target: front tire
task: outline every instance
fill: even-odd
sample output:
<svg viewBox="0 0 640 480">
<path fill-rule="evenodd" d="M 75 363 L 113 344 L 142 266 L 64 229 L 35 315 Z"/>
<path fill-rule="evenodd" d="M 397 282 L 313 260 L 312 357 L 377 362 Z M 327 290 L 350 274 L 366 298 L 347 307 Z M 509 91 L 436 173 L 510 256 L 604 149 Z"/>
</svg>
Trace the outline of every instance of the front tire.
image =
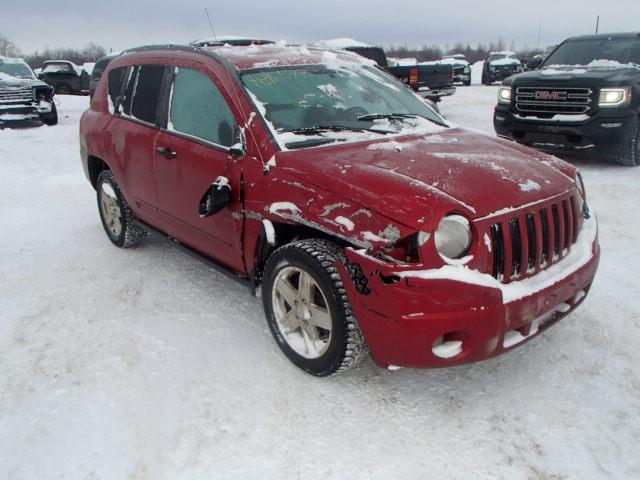
<svg viewBox="0 0 640 480">
<path fill-rule="evenodd" d="M 127 203 L 111 170 L 104 170 L 99 174 L 96 186 L 98 208 L 103 227 L 108 237 L 115 246 L 122 248 L 129 248 L 137 245 L 146 237 L 146 231 L 135 224 L 133 215 L 130 208 Z"/>
<path fill-rule="evenodd" d="M 54 102 L 52 100 L 52 109 L 49 113 L 41 115 L 41 120 L 44 124 L 48 126 L 52 126 L 57 125 L 58 121 L 58 115 L 56 106 Z"/>
<path fill-rule="evenodd" d="M 297 241 L 281 247 L 272 254 L 264 268 L 262 298 L 268 325 L 279 347 L 291 362 L 301 369 L 315 376 L 325 377 L 352 367 L 368 354 L 368 349 L 354 315 L 339 273 L 335 266 L 337 262 L 345 263 L 346 259 L 341 248 L 329 241 L 318 239 Z"/>
</svg>

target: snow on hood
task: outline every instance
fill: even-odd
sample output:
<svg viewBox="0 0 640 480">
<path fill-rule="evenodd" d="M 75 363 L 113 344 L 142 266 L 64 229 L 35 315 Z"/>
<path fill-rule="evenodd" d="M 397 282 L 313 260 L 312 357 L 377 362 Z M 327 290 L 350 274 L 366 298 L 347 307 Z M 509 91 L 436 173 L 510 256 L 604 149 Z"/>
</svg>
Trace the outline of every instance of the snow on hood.
<svg viewBox="0 0 640 480">
<path fill-rule="evenodd" d="M 574 188 L 575 168 L 548 155 L 509 142 L 455 127 L 443 132 L 399 137 L 368 144 L 337 144 L 327 147 L 279 153 L 279 165 L 295 175 L 324 189 L 350 198 L 404 225 L 415 228 L 425 227 L 417 219 L 429 215 L 432 208 L 442 208 L 446 211 L 460 211 L 472 218 L 479 218 L 540 201 Z"/>
<path fill-rule="evenodd" d="M 0 81 L 3 85 L 12 86 L 10 85 L 14 84 L 17 86 L 21 86 L 29 79 L 19 78 L 21 77 L 16 77 L 0 72 Z"/>
<path fill-rule="evenodd" d="M 456 58 L 452 57 L 448 57 L 440 60 L 430 61 L 420 63 L 423 65 L 461 65 L 468 66 L 470 65 L 468 61 L 464 59 Z"/>
<path fill-rule="evenodd" d="M 356 40 L 352 38 L 337 38 L 335 39 L 323 40 L 316 43 L 313 45 L 320 48 L 331 49 L 344 49 L 352 47 L 370 47 L 370 45 Z"/>
<path fill-rule="evenodd" d="M 516 58 L 506 58 L 502 59 L 489 61 L 490 65 L 521 65 L 521 62 Z"/>
<path fill-rule="evenodd" d="M 548 76 L 559 75 L 580 75 L 584 74 L 589 70 L 593 70 L 600 69 L 604 70 L 611 69 L 624 69 L 631 68 L 640 69 L 640 65 L 631 63 L 623 64 L 619 62 L 611 60 L 602 59 L 600 60 L 595 60 L 585 65 L 550 65 L 541 70 L 539 74 Z"/>
</svg>

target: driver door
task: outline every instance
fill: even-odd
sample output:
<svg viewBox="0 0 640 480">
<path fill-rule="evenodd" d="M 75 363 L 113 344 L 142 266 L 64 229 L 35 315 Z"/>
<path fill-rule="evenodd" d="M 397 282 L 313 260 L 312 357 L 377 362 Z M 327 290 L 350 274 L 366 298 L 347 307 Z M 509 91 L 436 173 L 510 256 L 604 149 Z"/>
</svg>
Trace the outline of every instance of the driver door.
<svg viewBox="0 0 640 480">
<path fill-rule="evenodd" d="M 164 219 L 166 233 L 192 248 L 210 257 L 236 271 L 244 271 L 241 248 L 242 212 L 240 193 L 241 159 L 230 155 L 229 148 L 236 143 L 237 122 L 224 93 L 215 80 L 215 75 L 207 67 L 197 62 L 175 60 L 170 69 L 170 84 L 166 128 L 157 136 L 154 147 L 154 158 L 156 185 L 160 210 Z M 232 192 L 231 201 L 223 210 L 207 218 L 201 218 L 199 209 L 201 201 L 219 176 L 228 177 Z"/>
</svg>

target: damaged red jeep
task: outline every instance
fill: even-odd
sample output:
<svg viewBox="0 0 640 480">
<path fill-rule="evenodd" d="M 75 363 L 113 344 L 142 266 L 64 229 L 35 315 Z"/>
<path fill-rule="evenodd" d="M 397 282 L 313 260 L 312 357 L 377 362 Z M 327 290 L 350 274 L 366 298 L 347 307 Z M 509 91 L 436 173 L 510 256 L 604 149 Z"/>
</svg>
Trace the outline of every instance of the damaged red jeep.
<svg viewBox="0 0 640 480">
<path fill-rule="evenodd" d="M 591 286 L 599 260 L 596 219 L 590 216 L 582 181 L 575 167 L 540 152 L 453 126 L 410 90 L 362 58 L 345 52 L 270 45 L 211 49 L 177 46 L 157 46 L 134 49 L 112 61 L 99 84 L 90 109 L 82 117 L 80 128 L 82 167 L 97 193 L 98 210 L 107 236 L 118 247 L 136 246 L 149 230 L 159 231 L 261 290 L 268 325 L 279 347 L 294 364 L 313 375 L 326 376 L 352 366 L 369 352 L 380 367 L 443 367 L 491 358 L 530 340 L 582 304 Z"/>
</svg>

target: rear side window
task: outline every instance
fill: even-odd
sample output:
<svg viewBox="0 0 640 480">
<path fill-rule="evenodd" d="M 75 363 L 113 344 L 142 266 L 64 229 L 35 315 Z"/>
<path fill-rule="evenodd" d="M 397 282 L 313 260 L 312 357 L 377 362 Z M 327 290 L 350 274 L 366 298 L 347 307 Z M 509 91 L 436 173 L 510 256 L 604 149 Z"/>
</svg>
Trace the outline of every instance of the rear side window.
<svg viewBox="0 0 640 480">
<path fill-rule="evenodd" d="M 128 68 L 124 80 L 125 88 L 121 104 L 119 105 L 117 113 L 122 114 L 128 116 L 130 115 L 133 96 L 134 91 L 136 84 L 138 71 L 140 67 L 136 66 Z"/>
<path fill-rule="evenodd" d="M 156 122 L 156 114 L 161 90 L 164 71 L 165 66 L 159 65 L 144 65 L 138 67 L 137 78 L 133 87 L 131 110 L 131 116 L 142 121 L 153 124 Z"/>
<path fill-rule="evenodd" d="M 113 114 L 115 110 L 114 106 L 116 105 L 117 99 L 120 94 L 123 80 L 127 69 L 127 67 L 121 67 L 110 71 L 108 77 L 108 85 L 109 107 L 109 111 Z"/>
<path fill-rule="evenodd" d="M 168 129 L 174 131 L 186 134 L 221 146 L 230 147 L 235 143 L 235 134 L 237 127 L 234 117 L 225 99 L 213 81 L 206 75 L 196 70 L 185 68 L 176 68 L 172 90 Z"/>
</svg>

